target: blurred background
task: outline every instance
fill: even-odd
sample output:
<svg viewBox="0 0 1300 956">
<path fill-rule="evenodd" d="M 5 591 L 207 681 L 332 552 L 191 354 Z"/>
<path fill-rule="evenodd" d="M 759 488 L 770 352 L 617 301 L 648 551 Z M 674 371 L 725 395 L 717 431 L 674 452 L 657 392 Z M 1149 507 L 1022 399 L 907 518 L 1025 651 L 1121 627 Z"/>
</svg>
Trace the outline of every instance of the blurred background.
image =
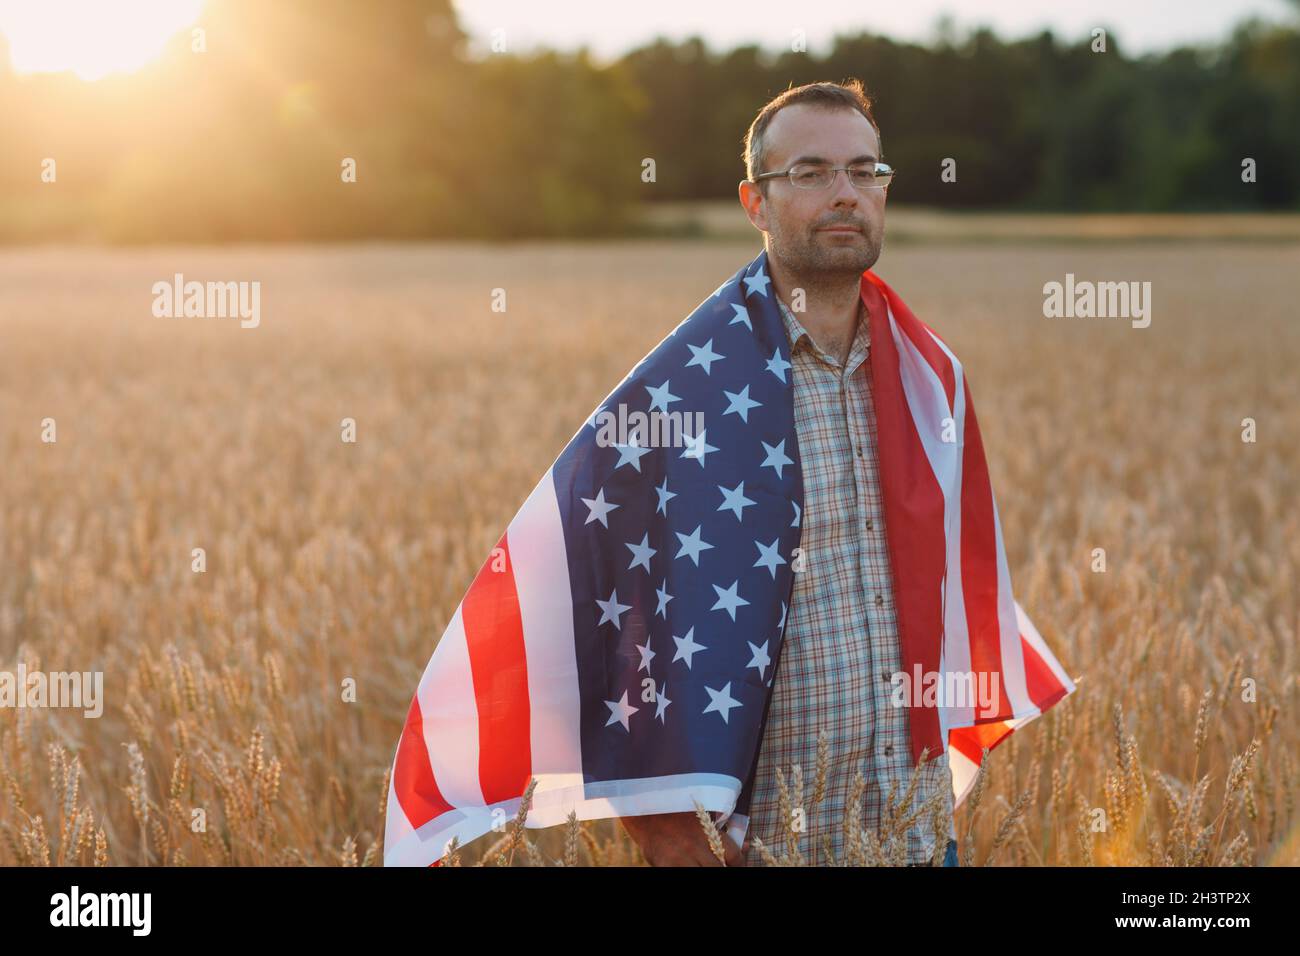
<svg viewBox="0 0 1300 956">
<path fill-rule="evenodd" d="M 1001 33 L 968 1 L 899 10 L 784 14 L 779 6 L 659 3 L 642 20 L 605 13 L 603 4 L 453 3 L 449 0 L 130 0 L 118 2 L 0 0 L 0 241 L 87 239 L 130 242 L 446 237 L 514 238 L 707 231 L 711 222 L 672 203 L 733 199 L 742 172 L 741 137 L 762 102 L 791 84 L 859 76 L 874 97 L 887 160 L 900 170 L 890 206 L 1077 212 L 1283 211 L 1300 205 L 1300 0 L 1253 0 L 1192 11 L 1172 2 L 1090 4 L 1087 14 L 1020 2 L 998 5 Z M 957 182 L 941 182 L 938 165 L 945 156 L 960 159 Z M 40 180 L 41 162 L 57 159 L 58 189 Z M 339 163 L 356 159 L 357 181 L 343 188 Z M 1258 182 L 1242 183 L 1242 158 L 1255 159 Z M 1093 52 L 1093 28 L 1106 29 L 1106 53 Z M 642 182 L 642 159 L 656 159 L 655 182 Z"/>
</svg>

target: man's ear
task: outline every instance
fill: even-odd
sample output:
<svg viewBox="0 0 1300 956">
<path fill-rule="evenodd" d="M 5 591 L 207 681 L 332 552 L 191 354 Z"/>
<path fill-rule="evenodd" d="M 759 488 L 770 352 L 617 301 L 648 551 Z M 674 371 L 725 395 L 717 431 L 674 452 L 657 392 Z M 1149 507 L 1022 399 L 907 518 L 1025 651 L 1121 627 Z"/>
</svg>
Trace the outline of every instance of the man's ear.
<svg viewBox="0 0 1300 956">
<path fill-rule="evenodd" d="M 767 232 L 765 199 L 758 185 L 748 180 L 742 180 L 738 185 L 738 198 L 752 224 L 761 231 Z"/>
</svg>

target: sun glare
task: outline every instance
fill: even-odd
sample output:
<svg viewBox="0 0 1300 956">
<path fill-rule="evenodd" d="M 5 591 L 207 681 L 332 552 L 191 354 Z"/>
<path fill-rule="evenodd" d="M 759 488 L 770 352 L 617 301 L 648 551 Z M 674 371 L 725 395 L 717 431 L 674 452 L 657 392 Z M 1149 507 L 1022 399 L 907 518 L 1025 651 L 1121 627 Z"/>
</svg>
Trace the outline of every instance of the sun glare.
<svg viewBox="0 0 1300 956">
<path fill-rule="evenodd" d="M 137 71 L 159 55 L 170 38 L 196 20 L 204 0 L 0 0 L 0 31 L 8 44 L 10 65 L 16 73 L 71 72 L 89 82 L 113 74 Z"/>
</svg>

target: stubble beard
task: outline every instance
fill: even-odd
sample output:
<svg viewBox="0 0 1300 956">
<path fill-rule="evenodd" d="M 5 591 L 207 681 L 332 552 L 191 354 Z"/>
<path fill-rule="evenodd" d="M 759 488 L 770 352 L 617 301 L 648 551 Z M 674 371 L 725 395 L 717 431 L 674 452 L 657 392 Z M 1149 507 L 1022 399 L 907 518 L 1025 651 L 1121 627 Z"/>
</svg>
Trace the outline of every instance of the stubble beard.
<svg viewBox="0 0 1300 956">
<path fill-rule="evenodd" d="M 865 232 L 854 236 L 852 240 L 842 239 L 812 229 L 793 238 L 774 229 L 769 232 L 770 252 L 796 280 L 797 287 L 804 288 L 807 295 L 827 293 L 858 284 L 863 273 L 878 261 L 882 249 L 883 229 L 875 230 L 868 224 Z"/>
</svg>

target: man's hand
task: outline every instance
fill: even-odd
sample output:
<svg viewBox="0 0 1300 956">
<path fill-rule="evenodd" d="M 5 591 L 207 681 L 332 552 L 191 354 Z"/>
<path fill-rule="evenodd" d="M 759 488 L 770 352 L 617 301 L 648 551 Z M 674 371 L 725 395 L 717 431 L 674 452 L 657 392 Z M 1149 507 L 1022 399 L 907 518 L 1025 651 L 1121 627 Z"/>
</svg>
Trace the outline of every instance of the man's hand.
<svg viewBox="0 0 1300 956">
<path fill-rule="evenodd" d="M 723 832 L 719 835 L 724 848 L 725 864 L 719 862 L 709 846 L 708 839 L 696 814 L 691 812 L 621 817 L 623 826 L 640 848 L 650 866 L 744 866 L 745 862 L 740 850 L 731 838 Z"/>
</svg>

